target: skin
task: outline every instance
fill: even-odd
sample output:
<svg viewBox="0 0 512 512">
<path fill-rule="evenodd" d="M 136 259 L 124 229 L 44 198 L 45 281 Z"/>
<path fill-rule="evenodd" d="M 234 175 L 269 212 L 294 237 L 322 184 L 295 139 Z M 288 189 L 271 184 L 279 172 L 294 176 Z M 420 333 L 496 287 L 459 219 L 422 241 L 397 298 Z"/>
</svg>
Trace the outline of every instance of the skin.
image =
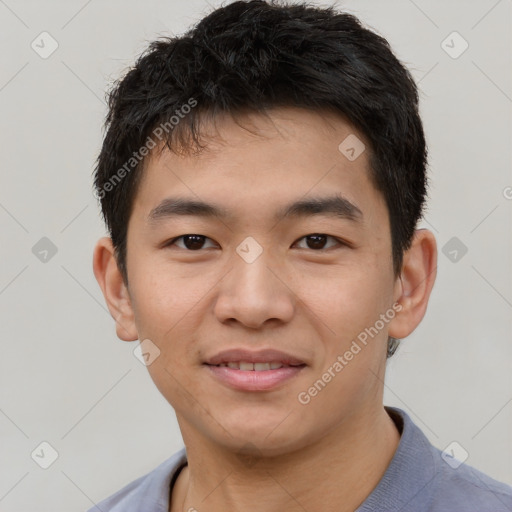
<svg viewBox="0 0 512 512">
<path fill-rule="evenodd" d="M 236 122 L 230 117 L 220 117 L 203 129 L 209 147 L 197 155 L 179 155 L 166 151 L 147 160 L 128 226 L 127 251 L 128 286 L 122 281 L 109 237 L 98 241 L 94 254 L 94 271 L 116 325 L 117 335 L 124 341 L 151 339 L 161 353 L 148 367 L 152 380 L 175 410 L 188 455 L 188 465 L 179 473 L 169 508 L 171 512 L 194 510 L 211 512 L 240 511 L 353 511 L 373 490 L 389 465 L 401 436 L 382 405 L 387 337 L 405 338 L 423 319 L 436 274 L 437 250 L 434 236 L 427 230 L 417 230 L 411 248 L 405 253 L 400 277 L 393 274 L 389 218 L 384 198 L 369 179 L 367 150 L 351 162 L 337 148 L 350 133 L 365 141 L 364 136 L 338 115 L 289 107 L 270 110 L 269 117 L 247 113 Z M 236 347 L 281 349 L 301 359 L 308 365 L 296 376 L 268 392 L 232 390 L 214 378 L 203 362 L 222 350 Z M 327 196 L 337 191 L 362 211 L 359 221 L 325 215 L 273 220 L 274 212 L 286 204 L 307 197 Z M 402 309 L 306 406 L 297 400 L 298 393 L 308 390 L 365 329 L 371 326 L 395 304 Z M 148 215 L 165 197 L 178 196 L 220 204 L 232 214 L 228 219 L 177 216 L 151 222 Z M 253 263 L 246 263 L 235 250 L 248 235 L 254 238 L 264 251 Z M 204 235 L 203 249 L 187 250 L 183 238 L 168 247 L 164 242 L 186 234 Z M 308 241 L 307 236 L 316 233 L 329 235 L 320 246 Z"/>
</svg>

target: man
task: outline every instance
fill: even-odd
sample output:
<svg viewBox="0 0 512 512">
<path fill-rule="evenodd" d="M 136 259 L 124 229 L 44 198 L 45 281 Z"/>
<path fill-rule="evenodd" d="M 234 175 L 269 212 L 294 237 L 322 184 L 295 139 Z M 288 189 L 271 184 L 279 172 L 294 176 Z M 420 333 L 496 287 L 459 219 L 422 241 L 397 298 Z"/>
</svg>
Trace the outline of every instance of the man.
<svg viewBox="0 0 512 512">
<path fill-rule="evenodd" d="M 436 274 L 436 241 L 428 230 L 416 228 L 425 203 L 427 154 L 415 83 L 383 38 L 362 27 L 355 17 L 326 8 L 255 1 L 233 3 L 214 11 L 182 37 L 155 41 L 110 93 L 107 131 L 96 168 L 95 187 L 111 237 L 100 239 L 94 252 L 94 271 L 122 341 L 139 340 L 152 380 L 176 412 L 185 447 L 152 471 L 96 505 L 91 510 L 162 512 L 294 511 L 512 511 L 512 489 L 466 465 L 451 468 L 404 411 L 383 405 L 384 366 L 399 342 L 416 328 L 424 316 Z"/>
</svg>

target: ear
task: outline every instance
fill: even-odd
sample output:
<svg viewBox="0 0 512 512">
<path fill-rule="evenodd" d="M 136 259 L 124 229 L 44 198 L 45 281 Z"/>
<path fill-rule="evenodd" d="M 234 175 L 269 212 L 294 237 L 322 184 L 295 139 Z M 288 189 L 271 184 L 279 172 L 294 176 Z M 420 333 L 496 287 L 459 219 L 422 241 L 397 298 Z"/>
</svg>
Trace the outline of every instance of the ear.
<svg viewBox="0 0 512 512">
<path fill-rule="evenodd" d="M 134 315 L 127 287 L 124 282 L 116 261 L 115 254 L 111 238 L 103 237 L 97 243 L 94 250 L 93 261 L 93 268 L 94 274 L 103 293 L 109 310 L 116 323 L 116 332 L 118 337 L 124 341 L 134 341 L 138 339 L 138 336 L 134 320 Z"/>
<path fill-rule="evenodd" d="M 411 246 L 404 254 L 401 272 L 395 284 L 394 299 L 400 304 L 402 308 L 389 324 L 388 335 L 398 339 L 405 338 L 414 331 L 424 317 L 431 292 L 435 281 L 437 270 L 437 244 L 434 236 L 428 229 L 420 229 L 415 231 Z"/>
</svg>

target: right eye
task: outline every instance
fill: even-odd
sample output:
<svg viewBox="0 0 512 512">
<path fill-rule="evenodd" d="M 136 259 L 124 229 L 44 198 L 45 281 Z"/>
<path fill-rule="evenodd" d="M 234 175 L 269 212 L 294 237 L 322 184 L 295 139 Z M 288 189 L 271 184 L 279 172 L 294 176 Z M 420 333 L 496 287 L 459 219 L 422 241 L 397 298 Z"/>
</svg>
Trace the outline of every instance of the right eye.
<svg viewBox="0 0 512 512">
<path fill-rule="evenodd" d="M 169 242 L 165 243 L 164 247 L 169 247 L 175 245 L 181 249 L 196 251 L 202 249 L 204 244 L 205 240 L 212 240 L 207 237 L 203 235 L 195 234 L 186 234 L 178 237 L 172 238 Z M 177 243 L 180 240 L 182 240 L 183 246 L 182 246 Z"/>
</svg>

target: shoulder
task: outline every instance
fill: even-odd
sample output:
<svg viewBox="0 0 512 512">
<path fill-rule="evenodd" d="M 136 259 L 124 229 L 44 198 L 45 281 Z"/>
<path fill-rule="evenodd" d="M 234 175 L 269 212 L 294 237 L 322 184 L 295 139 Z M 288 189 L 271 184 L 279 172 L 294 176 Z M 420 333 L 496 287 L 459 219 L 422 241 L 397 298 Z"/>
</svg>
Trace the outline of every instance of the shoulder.
<svg viewBox="0 0 512 512">
<path fill-rule="evenodd" d="M 436 476 L 436 491 L 433 498 L 433 510 L 438 511 L 445 510 L 471 512 L 512 512 L 512 487 L 494 479 L 473 467 L 464 463 L 457 467 L 452 467 L 442 459 L 442 451 L 432 446 L 433 455 L 438 461 L 438 470 Z"/>
<path fill-rule="evenodd" d="M 402 409 L 385 406 L 401 433 L 400 443 L 390 464 L 380 482 L 357 512 L 368 512 L 398 510 L 406 512 L 512 512 L 512 487 L 496 480 L 473 467 L 457 460 L 453 453 L 443 452 L 432 444 L 421 430 Z"/>
<path fill-rule="evenodd" d="M 181 466 L 182 467 L 186 462 L 186 449 L 182 448 L 150 472 L 134 480 L 110 496 L 104 499 L 88 510 L 87 512 L 96 512 L 100 510 L 103 512 L 134 512 L 142 510 L 145 512 L 168 512 L 169 502 L 169 492 L 171 480 Z"/>
</svg>

